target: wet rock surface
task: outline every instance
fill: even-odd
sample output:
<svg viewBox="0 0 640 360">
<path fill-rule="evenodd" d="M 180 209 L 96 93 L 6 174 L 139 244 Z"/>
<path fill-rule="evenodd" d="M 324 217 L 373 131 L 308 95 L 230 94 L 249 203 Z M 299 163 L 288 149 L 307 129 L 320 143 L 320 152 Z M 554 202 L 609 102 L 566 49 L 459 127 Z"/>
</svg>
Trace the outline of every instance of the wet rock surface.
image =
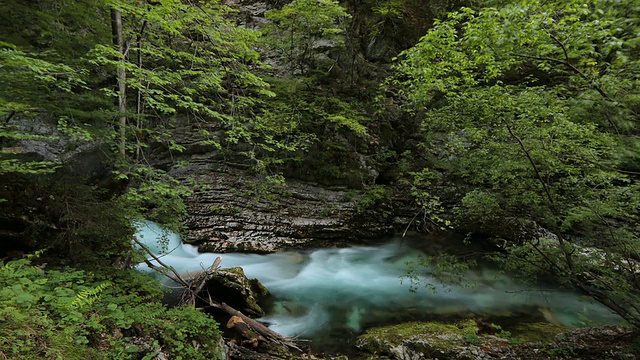
<svg viewBox="0 0 640 360">
<path fill-rule="evenodd" d="M 206 293 L 211 295 L 214 300 L 218 300 L 226 303 L 237 310 L 239 310 L 248 315 L 255 316 L 264 316 L 264 311 L 260 305 L 269 299 L 270 294 L 266 288 L 256 279 L 248 279 L 241 267 L 230 268 L 218 270 L 208 276 L 204 289 Z"/>
<path fill-rule="evenodd" d="M 248 175 L 244 170 L 218 164 L 204 163 L 200 167 L 196 161 L 186 169 L 174 170 L 172 175 L 185 180 L 196 172 L 199 185 L 195 186 L 193 195 L 186 199 L 189 215 L 186 221 L 187 231 L 183 241 L 198 245 L 201 252 L 274 252 L 285 249 L 332 246 L 365 239 L 377 238 L 391 235 L 394 230 L 393 219 L 383 214 L 376 208 L 362 210 L 361 203 L 364 193 L 344 187 L 329 187 L 303 181 L 287 180 L 285 185 L 275 186 L 256 176 Z"/>
<path fill-rule="evenodd" d="M 420 360 L 425 359 L 455 360 L 492 359 L 518 360 L 533 359 L 586 359 L 636 359 L 640 358 L 639 335 L 628 328 L 615 325 L 561 330 L 555 325 L 542 323 L 530 324 L 535 328 L 536 337 L 530 339 L 509 334 L 500 336 L 480 333 L 476 323 L 472 319 L 454 324 L 446 324 L 434 322 L 420 323 L 409 323 L 371 329 L 357 339 L 356 346 L 365 354 L 363 358 L 374 359 Z M 553 338 L 552 334 L 560 331 Z M 527 327 L 521 323 L 520 327 Z"/>
</svg>

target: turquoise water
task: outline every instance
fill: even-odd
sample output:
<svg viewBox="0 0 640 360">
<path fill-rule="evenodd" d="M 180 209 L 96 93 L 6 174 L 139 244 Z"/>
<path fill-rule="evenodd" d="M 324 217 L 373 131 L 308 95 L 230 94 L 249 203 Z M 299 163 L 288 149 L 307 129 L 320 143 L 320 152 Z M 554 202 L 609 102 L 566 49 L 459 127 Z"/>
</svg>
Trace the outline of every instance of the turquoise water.
<svg viewBox="0 0 640 360">
<path fill-rule="evenodd" d="M 153 223 L 139 224 L 138 236 L 167 264 L 186 274 L 208 268 L 218 256 L 222 256 L 222 268 L 242 266 L 247 276 L 260 280 L 275 297 L 274 304 L 262 321 L 281 334 L 327 342 L 344 341 L 371 326 L 420 319 L 460 318 L 469 316 L 491 318 L 526 317 L 567 325 L 579 325 L 586 318 L 591 321 L 606 323 L 615 322 L 619 319 L 605 308 L 569 291 L 545 291 L 525 286 L 493 269 L 483 268 L 468 272 L 464 278 L 474 286 L 456 285 L 442 285 L 425 267 L 419 274 L 422 282 L 414 289 L 406 278 L 407 264 L 422 258 L 425 254 L 408 243 L 395 238 L 377 246 L 355 246 L 346 248 L 291 251 L 265 255 L 253 254 L 200 254 L 194 246 L 182 244 L 178 235 L 168 234 L 164 251 L 157 243 L 161 230 Z M 140 264 L 139 271 L 150 271 L 145 264 Z"/>
</svg>

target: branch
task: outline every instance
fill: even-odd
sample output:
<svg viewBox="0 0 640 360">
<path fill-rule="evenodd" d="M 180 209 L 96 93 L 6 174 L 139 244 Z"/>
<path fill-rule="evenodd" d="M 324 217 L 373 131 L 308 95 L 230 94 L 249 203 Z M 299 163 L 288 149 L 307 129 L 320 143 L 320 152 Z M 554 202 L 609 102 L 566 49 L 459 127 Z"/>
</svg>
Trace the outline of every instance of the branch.
<svg viewBox="0 0 640 360">
<path fill-rule="evenodd" d="M 538 247 L 539 243 L 538 244 L 534 244 L 530 242 L 529 243 L 536 251 L 539 255 L 543 257 L 544 261 L 552 267 L 554 268 L 560 273 L 564 270 L 558 265 L 545 253 Z M 522 259 L 542 270 L 547 270 L 537 265 L 532 262 L 522 258 Z"/>
<path fill-rule="evenodd" d="M 543 56 L 539 56 L 518 54 L 514 54 L 514 56 L 518 57 L 544 61 L 548 61 L 564 65 L 584 79 L 589 81 L 596 91 L 607 100 L 616 103 L 608 94 L 585 74 L 568 61 L 549 57 Z"/>
<path fill-rule="evenodd" d="M 196 300 L 197 295 L 201 292 L 206 284 L 210 274 L 211 274 L 217 270 L 222 260 L 222 257 L 218 256 L 215 260 L 213 264 L 205 271 L 204 275 L 200 278 L 195 290 L 191 293 L 191 301 L 194 307 L 195 306 Z"/>
<path fill-rule="evenodd" d="M 240 317 L 244 322 L 261 335 L 273 342 L 283 345 L 301 352 L 303 351 L 295 344 L 293 339 L 284 337 L 270 329 L 261 323 L 248 317 L 242 313 L 223 302 L 219 303 L 213 300 L 209 297 L 209 304 L 213 307 L 222 310 L 230 315 Z"/>
<path fill-rule="evenodd" d="M 557 213 L 557 209 L 554 201 L 550 191 L 547 184 L 543 179 L 539 170 L 535 162 L 528 151 L 525 147 L 522 141 L 512 130 L 510 125 L 506 119 L 502 119 L 503 123 L 506 125 L 507 129 L 510 134 L 518 143 L 531 165 L 534 170 L 535 174 L 542 186 L 551 205 L 553 209 L 554 213 Z"/>
<path fill-rule="evenodd" d="M 193 287 L 194 281 L 188 282 L 179 275 L 174 268 L 163 263 L 146 245 L 142 243 L 134 236 L 133 239 L 139 246 L 164 268 L 153 265 L 148 259 L 144 262 L 151 268 L 162 273 L 170 279 L 182 285 L 185 291 L 183 294 L 183 300 L 185 297 L 185 292 L 189 294 L 191 305 L 195 306 L 195 301 L 197 297 L 208 303 L 211 307 L 219 309 L 233 316 L 234 315 L 239 317 L 250 327 L 270 341 L 296 350 L 302 352 L 302 350 L 297 346 L 292 338 L 285 337 L 275 332 L 256 320 L 250 318 L 223 302 L 217 302 L 212 299 L 210 294 L 207 294 L 208 299 L 204 299 L 202 296 L 198 296 L 202 290 L 211 273 L 215 272 L 218 268 L 222 260 L 222 257 L 217 257 L 213 264 L 207 269 L 199 281 L 194 292 Z M 168 269 L 172 273 L 167 272 Z"/>
<path fill-rule="evenodd" d="M 420 209 L 420 211 L 416 213 L 409 223 L 408 224 L 404 231 L 402 235 L 402 237 L 403 239 L 406 235 L 410 227 L 413 222 L 417 217 L 424 209 Z"/>
<path fill-rule="evenodd" d="M 539 170 L 535 162 L 521 140 L 512 130 L 507 120 L 503 118 L 502 120 L 505 124 L 510 134 L 518 143 L 527 158 L 544 190 L 551 207 L 553 214 L 557 216 L 559 212 L 547 183 L 543 179 Z M 557 237 L 562 251 L 570 271 L 573 272 L 574 266 L 572 255 L 573 251 L 568 251 L 565 246 L 565 240 L 559 231 L 554 231 L 554 233 Z"/>
<path fill-rule="evenodd" d="M 149 260 L 145 260 L 145 263 L 151 268 L 157 271 L 161 272 L 171 279 L 186 288 L 189 288 L 189 285 L 187 281 L 183 279 L 180 275 L 173 267 L 169 266 L 164 263 L 154 254 L 151 251 L 146 245 L 141 242 L 134 235 L 133 240 L 137 244 L 159 264 L 167 270 L 163 271 L 159 270 L 159 268 L 151 263 Z M 167 273 L 166 271 L 171 271 L 172 274 Z"/>
<path fill-rule="evenodd" d="M 6 116 L 4 120 L 6 121 L 4 122 L 8 124 L 11 119 L 12 119 L 16 112 L 14 111 L 10 111 Z"/>
<path fill-rule="evenodd" d="M 597 91 L 604 99 L 617 105 L 622 106 L 608 95 L 596 82 L 589 78 L 589 76 L 573 65 L 570 61 L 567 48 L 561 41 L 551 34 L 549 34 L 550 38 L 559 45 L 563 52 L 565 59 L 563 60 L 550 57 L 518 54 L 512 54 L 517 57 L 518 57 L 544 61 L 548 61 L 566 66 L 570 70 L 589 82 L 593 89 Z M 612 127 L 618 132 L 618 128 L 608 116 L 607 120 Z M 625 108 L 635 115 L 638 115 L 631 109 Z"/>
<path fill-rule="evenodd" d="M 569 63 L 569 57 L 568 52 L 564 44 L 552 34 L 548 34 L 551 38 L 553 40 L 560 46 L 563 51 L 563 53 L 565 57 L 566 62 Z"/>
</svg>

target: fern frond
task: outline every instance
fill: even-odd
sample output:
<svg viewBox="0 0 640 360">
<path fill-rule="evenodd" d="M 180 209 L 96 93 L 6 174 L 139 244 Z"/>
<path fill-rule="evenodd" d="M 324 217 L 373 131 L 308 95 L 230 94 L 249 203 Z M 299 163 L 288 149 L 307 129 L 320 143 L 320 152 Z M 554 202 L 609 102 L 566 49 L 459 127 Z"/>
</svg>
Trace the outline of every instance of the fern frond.
<svg viewBox="0 0 640 360">
<path fill-rule="evenodd" d="M 70 305 L 71 308 L 81 308 L 85 306 L 90 306 L 99 298 L 99 294 L 103 292 L 107 288 L 112 285 L 108 281 L 103 283 L 96 286 L 96 287 L 84 290 L 78 293 L 75 298 Z"/>
</svg>

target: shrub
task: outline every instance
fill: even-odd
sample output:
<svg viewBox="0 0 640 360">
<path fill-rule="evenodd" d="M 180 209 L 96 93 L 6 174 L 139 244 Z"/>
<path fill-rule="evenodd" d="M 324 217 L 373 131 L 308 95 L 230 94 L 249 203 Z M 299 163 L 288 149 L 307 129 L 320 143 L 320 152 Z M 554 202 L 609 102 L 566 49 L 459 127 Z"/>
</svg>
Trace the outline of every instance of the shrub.
<svg viewBox="0 0 640 360">
<path fill-rule="evenodd" d="M 130 270 L 103 272 L 89 272 L 67 268 L 59 270 L 33 266 L 28 258 L 0 264 L 0 357 L 15 359 L 152 359 L 161 351 L 174 359 L 220 359 L 219 339 L 220 335 L 216 322 L 206 315 L 192 308 L 178 308 L 168 309 L 160 302 L 162 295 L 159 285 L 147 276 Z"/>
</svg>

